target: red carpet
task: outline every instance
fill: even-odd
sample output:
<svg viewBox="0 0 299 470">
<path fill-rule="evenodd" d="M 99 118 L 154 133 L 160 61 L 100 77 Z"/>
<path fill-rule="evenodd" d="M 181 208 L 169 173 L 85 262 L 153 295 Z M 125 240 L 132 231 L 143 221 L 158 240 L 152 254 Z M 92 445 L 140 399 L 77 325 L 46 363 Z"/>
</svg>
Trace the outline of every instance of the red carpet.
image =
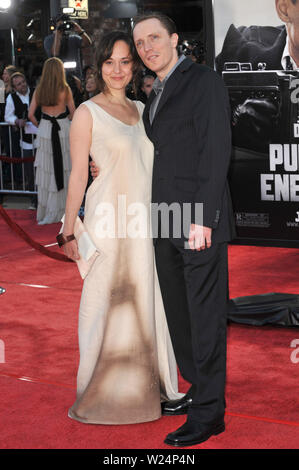
<svg viewBox="0 0 299 470">
<path fill-rule="evenodd" d="M 0 220 L 0 258 L 1 262 L 0 285 L 6 289 L 6 293 L 0 296 L 1 311 L 0 318 L 0 339 L 5 347 L 5 363 L 0 363 L 0 383 L 2 400 L 0 405 L 1 421 L 1 449 L 172 449 L 163 443 L 165 435 L 183 423 L 186 417 L 163 417 L 155 422 L 128 426 L 106 426 L 86 425 L 72 421 L 67 416 L 67 410 L 75 398 L 75 386 L 78 361 L 77 328 L 77 318 L 82 282 L 75 265 L 48 258 L 33 250 L 14 234 L 4 223 Z M 299 435 L 299 404 L 298 393 L 299 365 L 291 362 L 291 341 L 299 337 L 299 331 L 295 328 L 263 327 L 258 328 L 232 324 L 228 328 L 227 397 L 226 432 L 194 448 L 210 449 L 298 449 Z M 299 263 L 299 250 L 292 249 L 230 246 L 229 253 L 230 281 L 230 297 L 272 292 L 298 293 Z M 25 211 L 9 211 L 10 216 L 37 241 L 45 245 L 54 243 L 59 225 L 37 226 L 34 219 L 35 212 Z M 188 385 L 180 379 L 180 390 L 185 391 Z"/>
</svg>

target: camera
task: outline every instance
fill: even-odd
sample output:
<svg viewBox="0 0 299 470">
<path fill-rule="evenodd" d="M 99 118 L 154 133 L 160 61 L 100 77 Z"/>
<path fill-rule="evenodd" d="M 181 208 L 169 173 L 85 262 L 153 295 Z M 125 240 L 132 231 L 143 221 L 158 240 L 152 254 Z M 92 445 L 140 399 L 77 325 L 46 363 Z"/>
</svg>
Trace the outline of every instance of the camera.
<svg viewBox="0 0 299 470">
<path fill-rule="evenodd" d="M 62 21 L 62 25 L 61 23 L 57 28 L 57 30 L 63 32 L 63 33 L 67 33 L 73 29 L 74 27 L 73 21 L 71 21 L 69 16 L 65 14 L 63 14 L 57 19 L 57 23 L 58 21 Z"/>
<path fill-rule="evenodd" d="M 194 40 L 184 41 L 181 47 L 181 52 L 186 56 L 190 55 L 194 56 L 196 60 L 198 63 L 202 63 L 204 61 L 206 53 L 206 48 L 204 44 L 200 41 L 193 39 Z"/>
<path fill-rule="evenodd" d="M 250 130 L 245 136 L 246 130 L 245 126 L 241 129 L 244 133 L 243 137 L 240 134 L 240 128 L 239 123 L 246 115 L 248 124 L 250 120 L 252 125 L 250 129 L 255 129 L 260 131 L 261 144 L 263 139 L 265 139 L 265 133 L 260 126 L 261 123 L 269 128 L 268 142 L 264 142 L 265 145 L 271 142 L 299 142 L 294 136 L 294 126 L 298 121 L 298 104 L 292 101 L 291 96 L 294 91 L 295 81 L 292 85 L 293 80 L 296 80 L 298 85 L 299 73 L 297 70 L 265 70 L 267 64 L 263 63 L 259 64 L 258 70 L 252 70 L 252 63 L 227 62 L 224 66 L 222 76 L 229 93 L 230 103 L 233 117 L 238 115 L 239 122 L 233 122 L 232 130 L 238 140 L 242 142 L 242 138 L 246 141 L 250 140 Z"/>
</svg>

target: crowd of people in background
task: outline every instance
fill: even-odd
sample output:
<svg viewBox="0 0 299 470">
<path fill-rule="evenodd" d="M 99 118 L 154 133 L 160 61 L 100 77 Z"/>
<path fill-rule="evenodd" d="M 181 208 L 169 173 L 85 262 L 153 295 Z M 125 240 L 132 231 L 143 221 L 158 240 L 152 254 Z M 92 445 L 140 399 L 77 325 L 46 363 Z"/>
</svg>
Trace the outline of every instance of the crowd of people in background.
<svg viewBox="0 0 299 470">
<path fill-rule="evenodd" d="M 91 40 L 85 31 L 78 23 L 71 21 L 71 34 L 64 33 L 65 21 L 64 15 L 57 17 L 55 30 L 44 39 L 44 49 L 48 59 L 37 68 L 37 60 L 32 60 L 31 67 L 23 62 L 17 67 L 13 65 L 3 65 L 0 74 L 5 86 L 5 102 L 0 104 L 0 122 L 10 123 L 10 126 L 1 125 L 0 130 L 2 155 L 19 158 L 30 157 L 37 155 L 41 159 L 40 147 L 41 143 L 40 131 L 41 111 L 43 100 L 35 105 L 35 116 L 28 117 L 28 113 L 34 94 L 34 89 L 40 89 L 40 81 L 43 81 L 43 91 L 47 96 L 48 92 L 44 87 L 48 87 L 51 81 L 42 78 L 45 66 L 50 58 L 59 58 L 60 62 L 59 67 L 64 65 L 64 80 L 68 87 L 75 108 L 99 93 L 99 77 L 96 64 L 88 64 L 83 67 L 81 52 L 83 48 L 91 46 Z M 47 214 L 46 193 L 41 188 L 34 176 L 34 166 L 31 162 L 23 164 L 2 162 L 2 183 L 6 189 L 29 191 L 32 195 L 30 209 L 38 209 L 37 222 L 42 223 L 50 223 L 58 221 L 61 210 L 57 210 L 56 218 Z M 138 90 L 127 87 L 127 96 L 145 103 L 151 92 L 156 75 L 144 67 L 140 77 Z M 66 62 L 70 60 L 75 57 L 75 69 L 66 68 Z M 67 99 L 65 103 L 68 119 L 71 119 L 74 109 L 68 110 L 68 104 Z M 40 187 L 38 197 L 42 203 L 43 208 L 37 203 L 36 192 L 36 186 Z M 37 137 L 32 129 L 28 131 L 28 125 L 30 121 L 34 124 Z M 61 208 L 65 202 L 65 197 L 58 203 Z M 53 210 L 53 201 L 47 205 Z M 68 169 L 69 165 L 65 160 L 64 164 Z M 49 114 L 53 117 L 54 114 L 48 109 Z M 65 110 L 59 109 L 59 115 Z M 39 174 L 39 183 L 42 178 Z M 57 102 L 52 111 L 56 109 Z M 92 180 L 90 175 L 89 184 Z M 50 134 L 46 137 L 50 139 Z M 65 188 L 60 190 L 65 192 Z"/>
<path fill-rule="evenodd" d="M 0 126 L 1 138 L 1 154 L 16 158 L 30 157 L 37 154 L 41 155 L 40 147 L 41 139 L 39 135 L 37 140 L 35 134 L 27 133 L 27 124 L 31 121 L 40 129 L 41 109 L 37 105 L 35 110 L 36 116 L 32 119 L 28 114 L 35 88 L 39 88 L 42 75 L 36 80 L 36 87 L 28 86 L 31 80 L 26 77 L 22 70 L 13 65 L 5 65 L 1 76 L 5 87 L 5 102 L 0 104 L 0 121 L 11 124 L 8 126 Z M 37 175 L 34 180 L 34 165 L 30 162 L 23 165 L 14 163 L 12 168 L 8 162 L 2 162 L 2 175 L 4 188 L 12 188 L 12 178 L 14 190 L 24 190 L 33 193 L 39 188 L 37 199 L 36 194 L 31 195 L 30 209 L 37 209 L 37 223 L 51 223 L 60 221 L 60 210 L 57 209 L 56 217 L 46 213 L 49 209 L 53 212 L 53 201 L 49 202 L 47 207 L 45 189 L 41 190 L 41 184 L 37 185 Z M 99 82 L 96 64 L 89 64 L 82 68 L 82 79 L 71 72 L 64 72 L 65 80 L 68 86 L 76 109 L 82 103 L 99 93 Z M 132 90 L 128 88 L 128 96 L 141 101 L 145 103 L 151 91 L 155 77 L 144 70 L 136 98 L 133 94 Z M 58 205 L 62 207 L 66 201 L 64 196 Z M 69 164 L 64 160 L 64 165 L 69 169 Z M 59 193 L 66 191 L 64 187 Z M 67 159 L 71 158 L 68 151 Z M 81 207 L 81 213 L 85 210 Z M 44 64 L 43 71 L 45 66 L 48 58 Z M 70 116 L 74 113 L 72 109 Z M 64 62 L 60 61 L 62 66 Z M 90 176 L 89 185 L 91 180 Z"/>
</svg>

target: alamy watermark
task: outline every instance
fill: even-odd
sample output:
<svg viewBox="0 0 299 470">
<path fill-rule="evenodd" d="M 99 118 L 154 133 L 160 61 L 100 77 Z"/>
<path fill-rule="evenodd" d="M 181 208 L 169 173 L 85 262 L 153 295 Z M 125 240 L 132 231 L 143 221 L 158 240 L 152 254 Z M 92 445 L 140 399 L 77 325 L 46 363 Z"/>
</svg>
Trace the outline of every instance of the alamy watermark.
<svg viewBox="0 0 299 470">
<path fill-rule="evenodd" d="M 126 195 L 118 194 L 117 206 L 109 202 L 102 202 L 97 205 L 95 211 L 96 220 L 95 227 L 95 234 L 97 238 L 130 238 L 134 239 L 141 238 L 156 238 L 159 234 L 163 238 L 189 238 L 191 224 L 203 225 L 203 203 L 184 203 L 180 204 L 176 202 L 170 204 L 164 203 L 156 203 L 146 204 L 138 202 L 128 203 Z"/>
</svg>

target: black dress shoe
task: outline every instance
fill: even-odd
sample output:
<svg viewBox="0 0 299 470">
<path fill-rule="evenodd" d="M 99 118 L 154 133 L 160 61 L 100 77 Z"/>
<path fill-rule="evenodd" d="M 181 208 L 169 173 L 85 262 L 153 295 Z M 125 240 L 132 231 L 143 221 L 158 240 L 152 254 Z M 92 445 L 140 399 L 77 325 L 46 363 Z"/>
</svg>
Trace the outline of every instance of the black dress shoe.
<svg viewBox="0 0 299 470">
<path fill-rule="evenodd" d="M 187 413 L 188 409 L 188 408 L 192 403 L 192 398 L 189 397 L 185 395 L 181 398 L 176 400 L 171 400 L 167 402 L 163 402 L 161 405 L 162 409 L 162 415 L 172 416 L 173 415 L 182 415 Z"/>
<path fill-rule="evenodd" d="M 196 445 L 208 440 L 211 436 L 221 434 L 225 429 L 225 425 L 223 420 L 215 424 L 210 426 L 202 425 L 188 421 L 182 426 L 172 433 L 168 434 L 164 442 L 169 445 L 180 447 Z"/>
</svg>

